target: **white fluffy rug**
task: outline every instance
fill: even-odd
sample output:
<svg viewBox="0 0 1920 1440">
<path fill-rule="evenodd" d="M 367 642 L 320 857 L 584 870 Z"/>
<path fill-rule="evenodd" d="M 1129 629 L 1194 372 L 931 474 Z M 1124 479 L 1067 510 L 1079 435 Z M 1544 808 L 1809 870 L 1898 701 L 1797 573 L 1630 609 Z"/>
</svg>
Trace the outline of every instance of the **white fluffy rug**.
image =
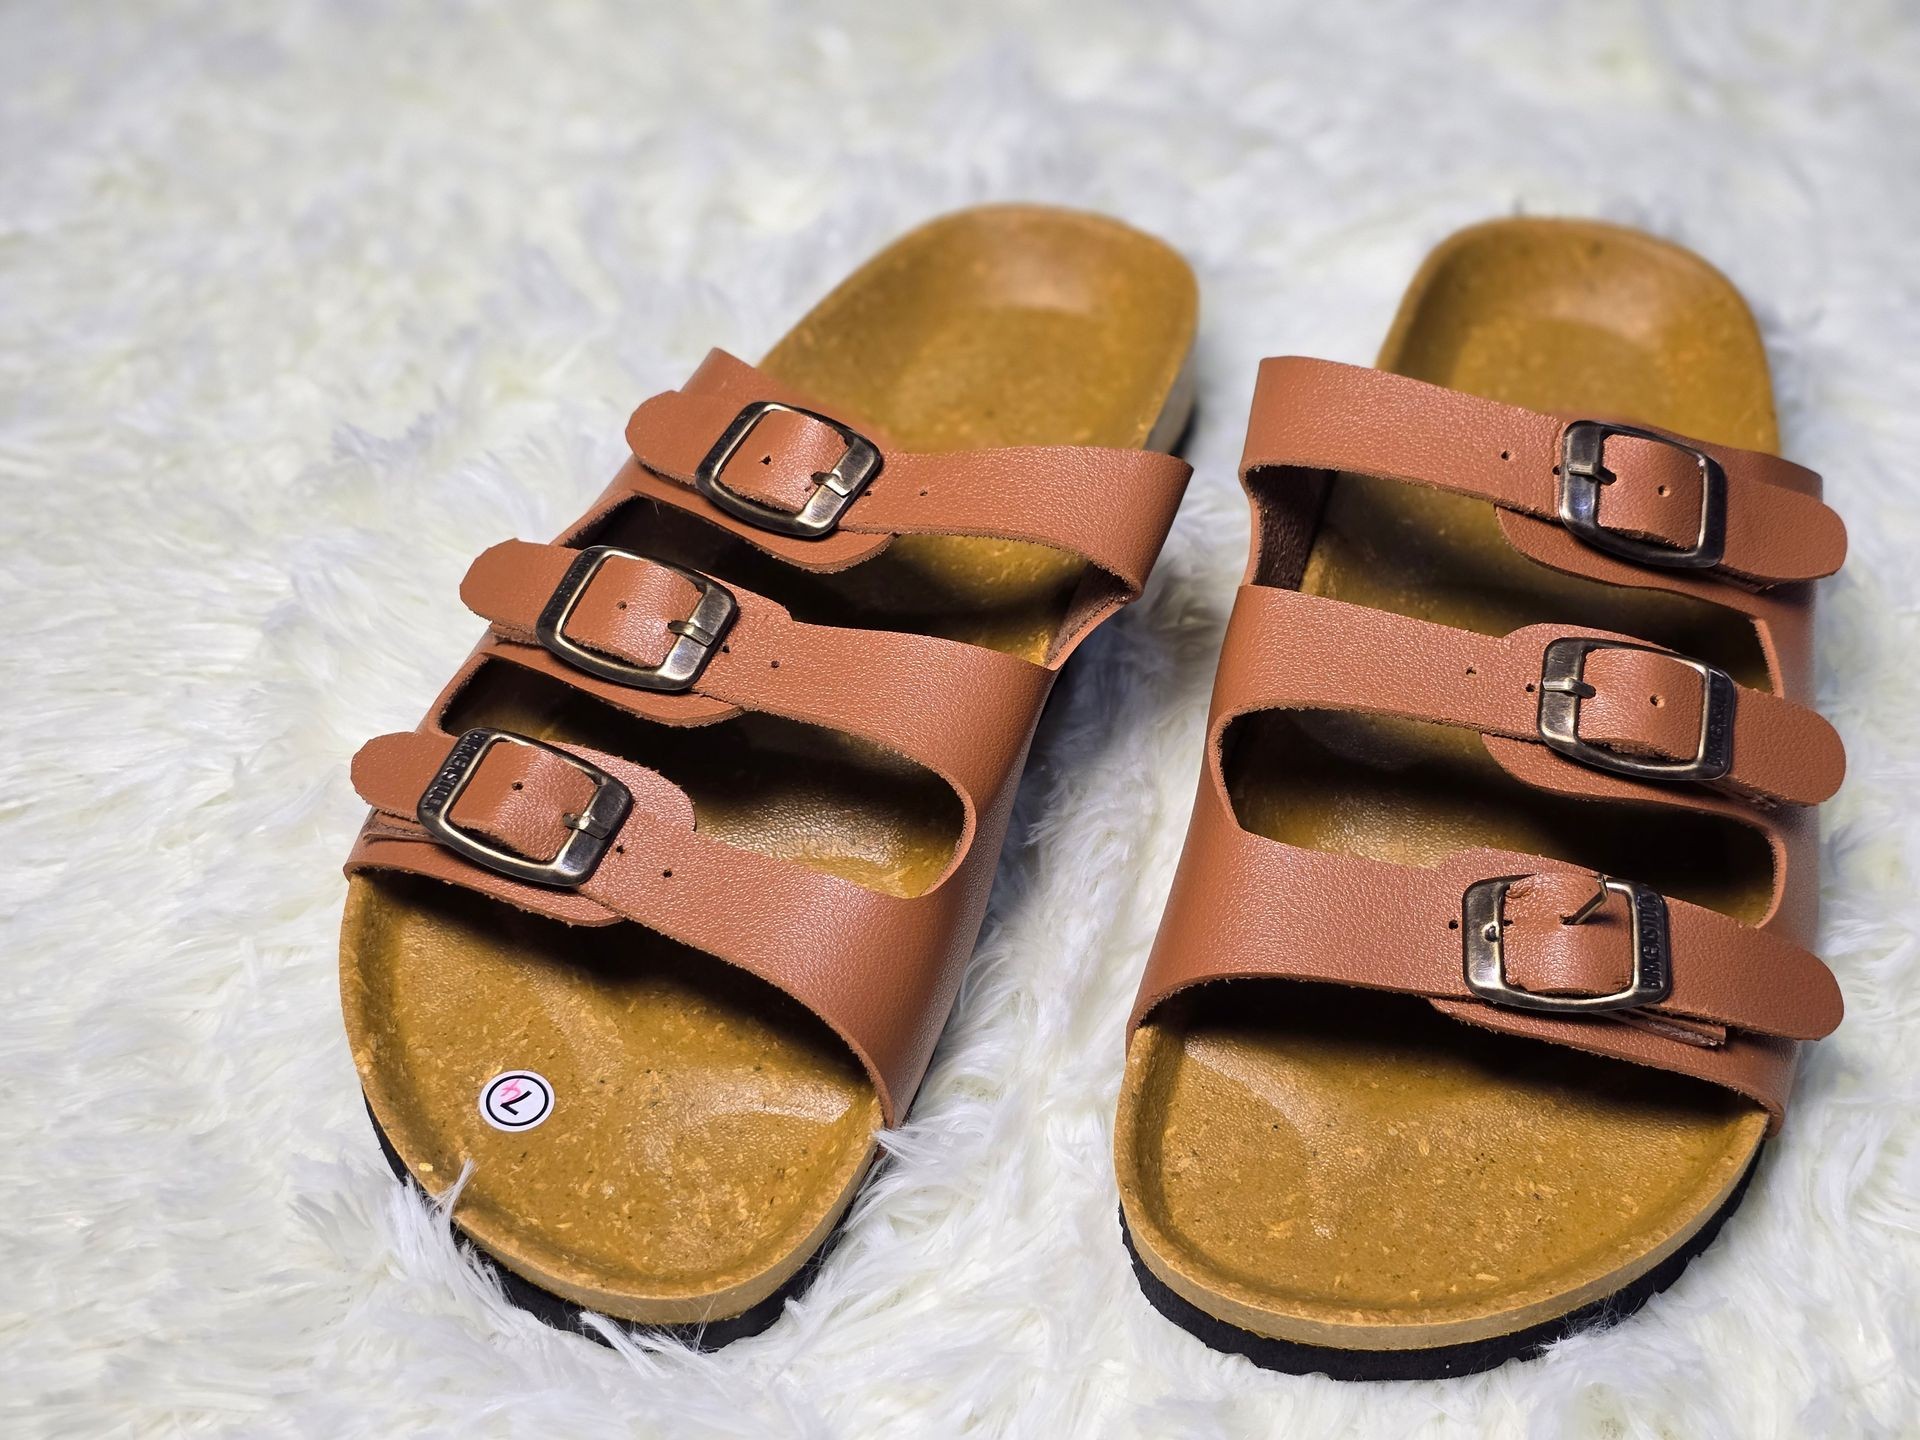
<svg viewBox="0 0 1920 1440">
<path fill-rule="evenodd" d="M 1887 1436 L 1920 1434 L 1920 978 L 1912 929 L 1920 856 L 1920 34 L 1911 5 L 1549 6 L 1079 3 L 853 7 L 537 4 L 47 4 L 0 11 L 0 595 L 6 626 L 0 1095 L 0 1431 L 25 1435 L 1250 1436 Z M 1365 1387 L 1273 1376 L 1207 1350 L 1149 1310 L 1119 1248 L 1108 1148 L 1123 1021 L 1184 827 L 1212 658 L 1247 539 L 1233 471 L 1256 358 L 1282 350 L 1369 361 L 1416 261 L 1457 225 L 1519 211 L 1606 216 L 1665 233 L 1719 262 L 1752 298 L 1772 345 L 1790 452 L 1825 472 L 1856 546 L 1823 611 L 1824 702 L 1847 736 L 1853 777 L 1829 815 L 1826 948 L 1849 997 L 1848 1024 L 1808 1064 L 1791 1126 L 1723 1240 L 1632 1323 L 1466 1381 Z M 716 1355 L 592 1346 L 510 1310 L 391 1181 L 372 1144 L 337 1018 L 334 953 L 342 855 L 360 817 L 345 762 L 363 736 L 410 725 L 477 632 L 454 591 L 470 556 L 497 538 L 552 533 L 611 473 L 629 406 L 680 379 L 711 343 L 754 356 L 854 262 L 929 213 L 994 197 L 1056 200 L 1119 213 L 1180 246 L 1203 278 L 1198 476 L 1150 596 L 1085 653 L 1043 733 L 981 953 L 913 1120 L 816 1287 L 766 1335 Z"/>
</svg>

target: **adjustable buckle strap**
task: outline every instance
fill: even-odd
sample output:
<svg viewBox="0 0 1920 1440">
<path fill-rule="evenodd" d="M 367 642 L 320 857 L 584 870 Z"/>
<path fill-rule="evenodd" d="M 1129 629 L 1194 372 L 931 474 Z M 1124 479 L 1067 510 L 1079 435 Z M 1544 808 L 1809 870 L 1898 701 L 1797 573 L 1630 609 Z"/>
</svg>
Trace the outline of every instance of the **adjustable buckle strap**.
<svg viewBox="0 0 1920 1440">
<path fill-rule="evenodd" d="M 1586 543 L 1641 564 L 1664 568 L 1710 569 L 1720 564 L 1725 555 L 1727 494 L 1726 474 L 1720 463 L 1700 449 L 1651 430 L 1606 422 L 1580 421 L 1568 424 L 1563 436 L 1557 491 L 1557 513 L 1562 523 Z M 1693 461 L 1699 477 L 1700 501 L 1698 528 L 1692 544 L 1679 548 L 1610 528 L 1599 513 L 1602 487 L 1616 482 L 1618 477 L 1604 466 L 1605 444 L 1610 437 L 1630 437 L 1672 449 Z"/>
<path fill-rule="evenodd" d="M 565 748 L 498 730 L 478 729 L 453 740 L 437 731 L 390 734 L 371 741 L 354 757 L 354 787 L 376 811 L 349 863 L 349 874 L 387 871 L 422 875 L 573 924 L 603 925 L 624 919 L 745 970 L 781 989 L 839 1033 L 874 1078 L 887 1123 L 897 1124 L 921 1077 L 975 937 L 963 922 L 969 887 L 945 884 L 913 899 L 884 894 L 792 860 L 757 853 L 699 833 L 686 793 L 652 770 L 604 753 Z M 565 833 L 559 855 L 543 863 L 498 843 L 503 829 L 525 838 Z M 820 964 L 824 945 L 834 963 Z"/>
<path fill-rule="evenodd" d="M 1632 953 L 1629 983 L 1612 993 L 1586 995 L 1534 992 L 1511 985 L 1505 965 L 1503 904 L 1511 887 L 1528 876 L 1510 875 L 1480 881 L 1466 888 L 1461 904 L 1465 980 L 1469 991 L 1484 1001 L 1505 1007 L 1562 1015 L 1606 1014 L 1658 1005 L 1668 999 L 1673 989 L 1671 946 L 1667 908 L 1663 897 L 1646 885 L 1599 875 L 1597 895 L 1562 920 L 1565 925 L 1587 924 L 1611 895 L 1627 900 Z"/>
<path fill-rule="evenodd" d="M 701 573 L 614 547 L 600 544 L 580 551 L 544 606 L 535 624 L 537 643 L 574 668 L 624 686 L 665 693 L 685 692 L 695 684 L 739 611 L 731 590 Z M 663 659 L 656 664 L 634 663 L 589 647 L 568 636 L 566 626 L 594 578 L 609 561 L 617 559 L 652 565 L 683 580 L 697 592 L 699 599 L 688 617 L 665 622 L 674 639 Z"/>
<path fill-rule="evenodd" d="M 1584 637 L 1570 637 L 1553 640 L 1543 652 L 1539 684 L 1538 736 L 1549 748 L 1592 767 L 1647 780 L 1708 783 L 1726 777 L 1732 769 L 1735 711 L 1738 688 L 1725 670 L 1648 646 Z M 1651 759 L 1585 740 L 1579 730 L 1581 703 L 1598 693 L 1585 679 L 1586 658 L 1597 651 L 1625 651 L 1657 655 L 1697 675 L 1703 690 L 1698 744 L 1692 757 L 1674 760 Z"/>
<path fill-rule="evenodd" d="M 764 399 L 744 406 L 694 470 L 693 481 L 696 490 L 713 504 L 740 519 L 776 533 L 815 539 L 832 532 L 847 509 L 881 471 L 883 460 L 877 447 L 853 428 L 816 411 Z M 758 426 L 773 414 L 791 414 L 827 427 L 845 443 L 843 453 L 828 469 L 814 473 L 815 488 L 798 510 L 792 512 L 761 501 L 729 487 L 722 478 L 729 464 Z"/>
<path fill-rule="evenodd" d="M 1680 438 L 1657 430 L 1582 417 L 1571 421 L 1381 371 L 1292 356 L 1262 361 L 1241 469 L 1259 501 L 1260 472 L 1285 469 L 1305 474 L 1351 470 L 1481 498 L 1514 514 L 1556 523 L 1588 547 L 1652 570 L 1692 572 L 1698 580 L 1730 579 L 1760 589 L 1832 574 L 1845 559 L 1845 526 L 1818 497 L 1818 476 L 1777 456 Z M 1674 588 L 1677 575 L 1654 588 Z"/>
<path fill-rule="evenodd" d="M 518 881 L 575 890 L 594 873 L 632 807 L 632 794 L 624 784 L 596 766 L 554 745 L 502 730 L 476 726 L 459 737 L 417 803 L 416 816 L 430 837 L 465 858 Z M 473 783 L 485 758 L 501 745 L 519 747 L 558 760 L 591 782 L 593 791 L 583 805 L 558 815 L 559 824 L 569 832 L 555 855 L 546 860 L 522 855 L 455 821 L 453 811 Z"/>
<path fill-rule="evenodd" d="M 1791 1075 L 1792 1042 L 1829 1034 L 1842 1016 L 1841 994 L 1828 967 L 1776 927 L 1756 926 L 1612 876 L 1603 890 L 1594 874 L 1550 858 L 1488 848 L 1458 851 L 1431 865 L 1401 865 L 1360 855 L 1288 845 L 1246 830 L 1237 819 L 1217 757 L 1203 780 L 1184 851 L 1129 1021 L 1130 1030 L 1171 998 L 1200 985 L 1270 979 L 1350 986 L 1359 1005 L 1371 990 L 1418 996 L 1463 1022 L 1707 1079 L 1782 1109 Z"/>
<path fill-rule="evenodd" d="M 461 598 L 495 630 L 478 653 L 478 663 L 504 662 L 538 671 L 630 713 L 673 726 L 713 723 L 741 710 L 781 716 L 876 743 L 946 778 L 969 807 L 986 804 L 1017 761 L 1052 678 L 1046 667 L 1001 651 L 912 632 L 820 625 L 799 621 L 774 600 L 694 572 L 604 546 L 586 550 L 507 540 L 478 556 L 461 585 Z M 657 681 L 635 684 L 630 665 L 651 657 L 673 675 L 674 691 Z M 535 632 L 543 619 L 567 641 L 566 648 Z M 589 586 L 581 579 L 601 553 L 609 557 Z"/>
<path fill-rule="evenodd" d="M 1407 865 L 1283 844 L 1241 828 L 1215 765 L 1204 785 L 1135 1018 L 1183 986 L 1210 980 L 1269 976 L 1399 992 L 1500 1011 L 1526 1010 L 1583 1029 L 1592 1018 L 1628 1017 L 1792 1039 L 1818 1039 L 1837 1025 L 1843 1007 L 1838 985 L 1821 960 L 1782 934 L 1655 891 L 1644 883 L 1578 869 L 1552 858 L 1488 849 L 1458 851 L 1435 865 Z"/>
<path fill-rule="evenodd" d="M 1818 1039 L 1837 1026 L 1843 1004 L 1832 974 L 1818 958 L 1770 929 L 1749 926 L 1716 911 L 1671 899 L 1638 882 L 1544 866 L 1470 882 L 1460 888 L 1461 971 L 1467 993 L 1490 1006 L 1573 1019 L 1593 1015 L 1663 1026 L 1687 1044 L 1715 1043 L 1710 1026 L 1797 1039 Z M 1463 854 L 1445 868 L 1455 873 L 1474 860 Z"/>
<path fill-rule="evenodd" d="M 637 463 L 631 491 L 698 515 L 796 566 L 828 571 L 869 560 L 897 536 L 915 534 L 988 537 L 1044 545 L 1082 558 L 1115 579 L 1118 601 L 1138 594 L 1163 541 L 1191 470 L 1181 459 L 1154 451 L 1069 445 L 1003 447 L 930 454 L 893 449 L 729 356 L 715 352 L 685 388 L 645 400 L 629 421 L 626 434 Z"/>
<path fill-rule="evenodd" d="M 1717 666 L 1606 632 L 1568 634 L 1553 626 L 1535 624 L 1498 638 L 1320 596 L 1248 584 L 1237 597 L 1220 662 L 1214 700 L 1215 730 L 1238 716 L 1265 709 L 1330 709 L 1384 714 L 1475 729 L 1486 736 L 1538 744 L 1586 768 L 1658 785 L 1723 783 L 1750 803 L 1816 804 L 1834 794 L 1845 772 L 1844 750 L 1834 728 L 1812 710 L 1768 691 L 1742 687 Z"/>
</svg>

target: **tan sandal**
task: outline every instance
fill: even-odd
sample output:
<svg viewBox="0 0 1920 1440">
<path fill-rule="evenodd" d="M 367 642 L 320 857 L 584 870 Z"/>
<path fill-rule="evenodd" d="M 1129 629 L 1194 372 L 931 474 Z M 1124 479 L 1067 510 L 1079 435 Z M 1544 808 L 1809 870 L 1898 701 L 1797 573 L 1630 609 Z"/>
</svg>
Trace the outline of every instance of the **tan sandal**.
<svg viewBox="0 0 1920 1440">
<path fill-rule="evenodd" d="M 1531 1353 L 1594 1316 L 1625 1314 L 1669 1282 L 1730 1213 L 1787 1101 L 1799 1042 L 1826 1035 L 1841 1018 L 1838 987 L 1815 955 L 1816 805 L 1839 786 L 1844 763 L 1837 735 L 1810 709 L 1812 581 L 1839 568 L 1846 537 L 1812 473 L 1779 459 L 1765 353 L 1747 307 L 1725 279 L 1691 254 L 1636 233 L 1590 223 L 1508 221 L 1462 232 L 1435 252 L 1411 287 L 1376 371 L 1292 358 L 1262 365 L 1242 472 L 1256 518 L 1252 560 L 1230 624 L 1212 705 L 1207 762 L 1185 854 L 1133 1016 L 1115 1149 L 1124 1225 L 1148 1297 L 1208 1343 L 1276 1368 L 1354 1378 L 1416 1378 L 1468 1372 Z"/>
<path fill-rule="evenodd" d="M 507 1273 L 513 1297 L 564 1324 L 584 1309 L 717 1343 L 764 1327 L 843 1213 L 874 1156 L 878 1128 L 900 1123 L 921 1080 L 975 939 L 1033 725 L 1061 665 L 1092 628 L 1139 592 L 1176 509 L 1188 468 L 1164 451 L 1184 424 L 1196 294 L 1189 269 L 1161 243 L 1102 217 L 1006 206 L 950 215 L 896 242 L 834 291 L 755 368 L 715 351 L 683 389 L 645 402 L 627 429 L 634 456 L 584 518 L 552 545 L 508 541 L 479 558 L 461 592 L 492 627 L 416 732 L 376 739 L 354 761 L 355 784 L 374 810 L 353 852 L 341 950 L 344 1017 L 371 1111 L 399 1171 L 437 1194 L 466 1174 L 452 1218 Z"/>
</svg>

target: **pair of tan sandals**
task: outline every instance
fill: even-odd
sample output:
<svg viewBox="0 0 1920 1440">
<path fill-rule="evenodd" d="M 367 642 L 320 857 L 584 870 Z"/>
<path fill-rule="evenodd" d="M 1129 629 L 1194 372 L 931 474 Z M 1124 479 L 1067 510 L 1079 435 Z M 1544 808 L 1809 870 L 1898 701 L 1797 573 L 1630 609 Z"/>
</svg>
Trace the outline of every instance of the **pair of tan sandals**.
<svg viewBox="0 0 1920 1440">
<path fill-rule="evenodd" d="M 1123 1235 L 1154 1306 L 1209 1343 L 1275 1368 L 1357 1378 L 1435 1376 L 1488 1368 L 1662 1289 L 1732 1211 L 1783 1114 L 1799 1047 L 1839 1022 L 1839 990 L 1815 955 L 1816 807 L 1841 781 L 1839 740 L 1810 709 L 1813 581 L 1840 566 L 1846 539 L 1813 474 L 1779 459 L 1768 368 L 1750 311 L 1725 278 L 1684 250 L 1597 223 L 1501 221 L 1452 237 L 1419 272 L 1374 370 L 1293 358 L 1262 365 L 1241 474 L 1254 510 L 1253 554 L 1224 643 L 1191 832 L 1129 1028 L 1115 1149 Z M 476 561 L 461 595 L 491 628 L 418 730 L 369 743 L 353 772 L 372 813 L 351 856 L 341 962 L 345 1020 L 370 1109 L 395 1172 L 437 1195 L 459 1184 L 452 1217 L 523 1305 L 562 1325 L 588 1311 L 715 1345 L 764 1328 L 805 1278 L 924 1075 L 977 933 L 1031 732 L 1063 661 L 1146 581 L 1188 477 L 1170 451 L 1190 413 L 1196 282 L 1168 247 L 1115 221 L 1039 207 L 990 207 L 938 219 L 875 256 L 753 367 L 720 353 L 631 419 L 631 459 L 581 521 L 550 545 L 509 540 Z"/>
</svg>

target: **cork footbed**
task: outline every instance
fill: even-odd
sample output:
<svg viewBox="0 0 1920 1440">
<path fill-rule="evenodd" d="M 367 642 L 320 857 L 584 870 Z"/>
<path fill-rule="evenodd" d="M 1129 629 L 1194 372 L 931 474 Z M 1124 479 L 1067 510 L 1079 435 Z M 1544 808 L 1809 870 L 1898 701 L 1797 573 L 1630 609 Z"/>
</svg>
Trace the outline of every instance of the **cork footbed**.
<svg viewBox="0 0 1920 1440">
<path fill-rule="evenodd" d="M 343 927 L 342 990 L 347 1029 L 373 1114 L 414 1178 L 437 1194 L 473 1163 L 453 1217 L 490 1255 L 538 1286 L 584 1307 L 642 1324 L 684 1324 L 734 1317 L 777 1291 L 824 1240 L 868 1169 L 882 1115 L 863 1068 L 824 1024 L 763 982 L 633 925 L 574 930 L 452 888 L 388 875 L 353 879 Z M 1162 244 L 1111 220 L 1031 207 L 996 207 L 947 216 L 899 240 L 828 296 L 762 363 L 771 375 L 877 426 L 900 447 L 925 450 L 1040 443 L 1133 446 L 1164 441 L 1184 404 L 1177 381 L 1193 333 L 1196 294 L 1189 269 Z M 457 698 L 444 726 L 493 725 L 633 756 L 685 788 L 704 833 L 903 897 L 924 892 L 949 866 L 962 826 L 958 798 L 929 772 L 849 738 L 761 715 L 690 730 L 644 723 L 516 666 L 488 667 Z M 1083 562 L 1039 546 L 965 538 L 902 539 L 880 559 L 834 577 L 804 576 L 704 534 L 706 568 L 781 600 L 812 621 L 920 629 L 1044 660 L 1084 574 Z M 517 1068 L 539 1072 L 556 1092 L 551 1114 L 538 1128 L 510 1134 L 487 1126 L 476 1105 L 484 1081 Z M 626 543 L 655 531 L 695 543 L 658 514 L 633 514 L 603 539 Z"/>
<path fill-rule="evenodd" d="M 1766 1125 L 1761 1111 L 1731 1093 L 1688 1079 L 1461 1025 L 1414 998 L 1257 980 L 1208 986 L 1161 1007 L 1130 1042 L 1115 1149 L 1125 1222 L 1138 1255 L 1161 1284 L 1208 1315 L 1261 1337 L 1352 1352 L 1434 1349 L 1515 1334 L 1618 1292 L 1680 1249 L 1725 1202 L 1753 1159 Z M 1462 232 L 1435 251 L 1411 287 L 1379 362 L 1384 369 L 1532 408 L 1632 417 L 1740 447 L 1772 450 L 1777 441 L 1765 355 L 1745 302 L 1725 279 L 1692 254 L 1636 233 L 1589 223 L 1505 221 Z M 1420 865 L 1476 844 L 1562 857 L 1755 921 L 1766 912 L 1773 882 L 1768 848 L 1752 830 L 1707 818 L 1556 799 L 1509 780 L 1468 730 L 1321 712 L 1252 716 L 1226 736 L 1225 771 L 1239 823 L 1287 843 Z M 1767 680 L 1751 628 L 1681 598 L 1621 591 L 1548 572 L 1508 548 L 1485 501 L 1348 474 L 1332 483 L 1302 584 L 1308 591 L 1492 634 L 1547 620 L 1626 630 L 1717 661 L 1753 685 Z"/>
</svg>

